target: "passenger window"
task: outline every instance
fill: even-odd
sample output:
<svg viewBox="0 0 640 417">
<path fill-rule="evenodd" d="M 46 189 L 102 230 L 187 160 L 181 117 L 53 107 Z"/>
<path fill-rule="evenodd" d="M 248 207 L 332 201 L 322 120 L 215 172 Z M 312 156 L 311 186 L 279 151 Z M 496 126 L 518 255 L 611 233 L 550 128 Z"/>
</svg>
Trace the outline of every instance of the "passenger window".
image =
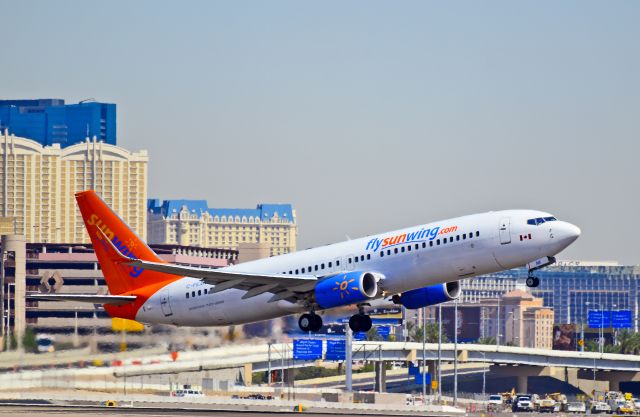
<svg viewBox="0 0 640 417">
<path fill-rule="evenodd" d="M 380 251 L 380 257 L 384 257 L 384 251 Z"/>
<path fill-rule="evenodd" d="M 426 242 L 422 242 L 422 248 L 426 248 Z"/>
<path fill-rule="evenodd" d="M 462 235 L 463 240 L 466 240 L 466 233 Z"/>
<path fill-rule="evenodd" d="M 405 251 L 405 247 L 401 247 L 401 252 L 404 253 Z"/>
<path fill-rule="evenodd" d="M 479 237 L 479 233 L 480 235 L 479 231 L 476 231 L 476 237 Z"/>
<path fill-rule="evenodd" d="M 415 250 L 418 250 L 419 248 L 419 244 L 415 244 Z M 424 243 L 423 244 L 424 246 Z"/>
<path fill-rule="evenodd" d="M 189 298 L 189 294 L 187 291 L 186 296 L 187 300 Z"/>
<path fill-rule="evenodd" d="M 437 239 L 436 242 L 437 245 L 440 245 L 440 239 Z"/>
<path fill-rule="evenodd" d="M 369 254 L 367 254 L 367 260 L 370 260 L 371 259 L 371 255 Z"/>
<path fill-rule="evenodd" d="M 429 243 L 430 247 L 433 247 L 433 241 L 430 241 Z"/>
<path fill-rule="evenodd" d="M 348 258 L 348 263 L 351 264 L 352 262 L 352 258 Z"/>
<path fill-rule="evenodd" d="M 407 247 L 407 251 L 411 251 L 412 247 L 411 249 L 411 245 L 408 245 Z"/>
<path fill-rule="evenodd" d="M 356 257 L 358 256 L 354 257 L 354 262 L 357 263 L 358 261 L 358 257 Z"/>
<path fill-rule="evenodd" d="M 340 261 L 338 259 L 336 262 L 336 266 L 339 266 L 340 265 Z"/>
<path fill-rule="evenodd" d="M 460 239 L 460 235 L 456 235 L 456 241 L 459 241 Z"/>
<path fill-rule="evenodd" d="M 323 262 L 321 265 L 321 269 L 325 269 L 325 265 Z"/>
<path fill-rule="evenodd" d="M 203 292 L 206 296 L 208 290 L 205 288 L 203 291 Z"/>
<path fill-rule="evenodd" d="M 305 268 L 302 268 L 301 271 L 304 275 L 305 272 Z"/>
<path fill-rule="evenodd" d="M 314 268 L 315 271 L 318 271 L 318 265 L 315 265 Z"/>
<path fill-rule="evenodd" d="M 195 291 L 192 291 L 191 295 L 193 296 L 191 297 L 195 297 L 196 295 Z"/>
<path fill-rule="evenodd" d="M 363 261 L 364 261 L 364 255 L 361 255 L 360 260 Z"/>
<path fill-rule="evenodd" d="M 201 290 L 198 290 L 198 296 L 201 296 L 202 294 Z"/>
<path fill-rule="evenodd" d="M 290 269 L 289 274 L 292 274 L 294 272 L 291 270 Z"/>
<path fill-rule="evenodd" d="M 389 248 L 387 251 L 387 255 L 391 255 L 391 251 Z"/>
<path fill-rule="evenodd" d="M 295 270 L 295 273 L 298 274 L 299 274 L 299 270 Z"/>
<path fill-rule="evenodd" d="M 449 242 L 452 243 L 454 239 L 452 235 L 449 239 Z"/>
<path fill-rule="evenodd" d="M 447 238 L 446 237 L 442 239 L 442 241 L 443 245 L 447 243 Z"/>
<path fill-rule="evenodd" d="M 328 265 L 329 268 L 333 267 L 332 266 L 332 262 L 329 262 Z M 337 261 L 336 264 L 339 265 L 339 261 Z"/>
<path fill-rule="evenodd" d="M 398 252 L 398 248 L 394 248 L 394 253 L 397 254 Z"/>
<path fill-rule="evenodd" d="M 468 235 L 470 240 L 473 236 L 473 233 L 469 233 Z"/>
</svg>

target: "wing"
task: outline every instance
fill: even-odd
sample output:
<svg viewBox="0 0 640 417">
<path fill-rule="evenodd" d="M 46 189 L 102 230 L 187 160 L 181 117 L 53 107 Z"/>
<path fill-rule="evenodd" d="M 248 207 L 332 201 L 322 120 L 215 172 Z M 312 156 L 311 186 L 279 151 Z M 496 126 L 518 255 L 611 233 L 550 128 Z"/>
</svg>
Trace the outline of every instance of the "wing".
<svg viewBox="0 0 640 417">
<path fill-rule="evenodd" d="M 110 295 L 99 295 L 77 294 L 53 294 L 27 293 L 26 298 L 34 300 L 61 301 L 66 301 L 83 302 L 95 304 L 100 304 L 123 305 L 133 302 L 138 297 L 134 296 Z"/>
<path fill-rule="evenodd" d="M 119 262 L 128 266 L 174 275 L 198 278 L 209 284 L 214 285 L 213 293 L 219 292 L 229 289 L 240 289 L 248 292 L 241 298 L 245 299 L 254 297 L 264 293 L 272 293 L 273 297 L 268 302 L 272 302 L 285 299 L 295 302 L 300 299 L 315 287 L 318 277 L 314 275 L 288 275 L 255 273 L 234 271 L 178 265 L 141 260 L 128 257 L 122 254 L 114 244 L 103 235 L 105 241 L 109 244 L 114 255 L 113 262 Z M 101 229 L 97 230 L 102 233 Z"/>
</svg>

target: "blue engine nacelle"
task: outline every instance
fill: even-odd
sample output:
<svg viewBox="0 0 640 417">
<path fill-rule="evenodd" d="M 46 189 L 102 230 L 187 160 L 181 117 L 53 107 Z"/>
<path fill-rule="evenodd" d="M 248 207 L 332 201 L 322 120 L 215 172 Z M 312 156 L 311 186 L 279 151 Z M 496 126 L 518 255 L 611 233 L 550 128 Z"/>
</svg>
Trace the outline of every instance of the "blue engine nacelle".
<svg viewBox="0 0 640 417">
<path fill-rule="evenodd" d="M 315 298 L 318 305 L 323 309 L 353 304 L 373 298 L 377 295 L 378 289 L 377 281 L 375 276 L 372 272 L 353 271 L 355 272 L 341 273 L 325 278 L 316 284 L 315 289 Z"/>
<path fill-rule="evenodd" d="M 405 292 L 393 301 L 409 309 L 416 309 L 445 302 L 458 298 L 461 292 L 459 281 L 454 281 L 452 282 L 444 283 Z"/>
</svg>

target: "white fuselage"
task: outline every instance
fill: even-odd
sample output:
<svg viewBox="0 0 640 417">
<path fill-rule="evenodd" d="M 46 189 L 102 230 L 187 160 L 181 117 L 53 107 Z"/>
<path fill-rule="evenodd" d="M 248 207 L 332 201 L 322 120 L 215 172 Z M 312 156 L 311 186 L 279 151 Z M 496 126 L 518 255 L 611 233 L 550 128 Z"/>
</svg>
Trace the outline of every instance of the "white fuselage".
<svg viewBox="0 0 640 417">
<path fill-rule="evenodd" d="M 574 241 L 581 233 L 577 227 L 567 222 L 555 220 L 536 225 L 527 223 L 529 219 L 553 217 L 548 213 L 531 210 L 506 210 L 465 216 L 366 237 L 227 267 L 226 270 L 297 275 L 314 275 L 319 279 L 345 271 L 361 271 L 374 272 L 383 277 L 378 283 L 387 296 L 415 289 L 521 266 L 545 256 L 554 256 Z M 232 289 L 210 294 L 209 289 L 214 287 L 196 278 L 185 277 L 168 285 L 148 299 L 138 312 L 136 320 L 148 323 L 163 323 L 188 326 L 210 326 L 249 323 L 306 311 L 306 305 L 283 300 L 268 302 L 274 295 L 267 293 L 243 300 L 244 291 Z"/>
</svg>

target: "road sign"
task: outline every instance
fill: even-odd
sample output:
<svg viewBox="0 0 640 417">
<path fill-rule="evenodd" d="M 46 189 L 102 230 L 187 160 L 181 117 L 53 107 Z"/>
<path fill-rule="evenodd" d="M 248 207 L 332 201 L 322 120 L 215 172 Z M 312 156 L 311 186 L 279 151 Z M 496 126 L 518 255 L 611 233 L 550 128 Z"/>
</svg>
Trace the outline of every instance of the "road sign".
<svg viewBox="0 0 640 417">
<path fill-rule="evenodd" d="M 322 358 L 322 353 L 323 341 L 315 339 L 298 339 L 294 341 L 293 346 L 294 360 L 316 360 Z"/>
<path fill-rule="evenodd" d="M 367 333 L 365 332 L 354 332 L 353 335 L 353 340 L 360 341 L 366 341 L 367 339 Z"/>
<path fill-rule="evenodd" d="M 411 363 L 409 363 L 408 371 L 409 375 L 413 375 L 415 376 L 419 375 L 420 371 L 420 367 L 419 366 L 415 366 Z"/>
<path fill-rule="evenodd" d="M 607 328 L 611 327 L 611 311 L 607 310 L 588 310 L 588 324 L 589 328 Z"/>
<path fill-rule="evenodd" d="M 327 340 L 327 347 L 325 359 L 327 360 L 338 361 L 345 360 L 346 356 L 346 340 Z"/>
<path fill-rule="evenodd" d="M 390 333 L 391 329 L 390 326 L 378 326 L 376 329 L 379 336 L 382 337 L 383 340 L 388 340 L 389 338 Z"/>
<path fill-rule="evenodd" d="M 583 346 L 584 345 L 584 341 L 583 339 L 579 339 L 577 343 L 578 343 L 579 346 Z"/>
<path fill-rule="evenodd" d="M 431 374 L 429 373 L 423 373 L 421 374 L 419 373 L 415 375 L 415 384 L 423 385 L 422 376 L 424 376 L 426 385 L 430 385 L 431 383 Z"/>
<path fill-rule="evenodd" d="M 632 328 L 632 312 L 629 310 L 618 310 L 611 312 L 611 326 L 614 328 Z"/>
</svg>

